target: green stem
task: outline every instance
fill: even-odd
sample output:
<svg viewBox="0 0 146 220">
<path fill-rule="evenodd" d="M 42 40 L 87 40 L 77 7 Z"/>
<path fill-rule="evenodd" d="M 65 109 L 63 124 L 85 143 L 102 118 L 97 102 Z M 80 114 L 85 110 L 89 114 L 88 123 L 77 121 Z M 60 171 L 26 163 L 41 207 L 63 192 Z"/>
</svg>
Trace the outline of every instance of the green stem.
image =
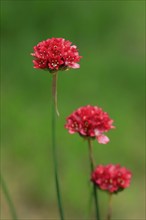
<svg viewBox="0 0 146 220">
<path fill-rule="evenodd" d="M 52 89 L 53 103 L 54 101 L 55 110 L 57 115 L 59 116 L 58 106 L 57 95 L 57 81 L 58 73 L 56 72 L 54 73 L 53 74 Z"/>
<path fill-rule="evenodd" d="M 107 220 L 111 220 L 112 212 L 112 193 L 110 193 L 109 196 L 108 209 Z"/>
<path fill-rule="evenodd" d="M 13 203 L 8 189 L 3 177 L 2 176 L 1 172 L 0 174 L 0 180 L 1 186 L 3 191 L 9 207 L 12 217 L 13 220 L 18 220 L 15 208 Z"/>
<path fill-rule="evenodd" d="M 99 210 L 98 197 L 97 188 L 93 183 L 93 188 L 94 200 L 95 204 L 96 216 L 96 220 L 100 220 Z M 91 170 L 91 174 L 94 170 L 95 165 L 92 151 L 92 141 L 89 137 L 88 139 L 88 143 L 89 151 L 89 155 Z"/>
<path fill-rule="evenodd" d="M 62 205 L 60 189 L 59 182 L 58 173 L 57 156 L 56 139 L 56 113 L 55 115 L 56 108 L 54 100 L 54 96 L 53 95 L 52 106 L 52 145 L 53 161 L 54 165 L 55 181 L 56 189 L 58 205 L 60 215 L 60 219 L 63 220 L 64 220 L 64 217 Z M 53 79 L 52 89 L 55 89 L 53 88 L 54 84 L 54 76 Z M 54 90 L 51 91 L 54 92 Z"/>
<path fill-rule="evenodd" d="M 93 189 L 90 189 L 90 196 L 88 201 L 88 205 L 87 208 L 88 206 L 86 219 L 91 219 L 91 215 L 93 200 L 93 195 L 94 197 L 93 193 Z M 90 184 L 90 186 L 91 186 L 91 185 Z"/>
</svg>

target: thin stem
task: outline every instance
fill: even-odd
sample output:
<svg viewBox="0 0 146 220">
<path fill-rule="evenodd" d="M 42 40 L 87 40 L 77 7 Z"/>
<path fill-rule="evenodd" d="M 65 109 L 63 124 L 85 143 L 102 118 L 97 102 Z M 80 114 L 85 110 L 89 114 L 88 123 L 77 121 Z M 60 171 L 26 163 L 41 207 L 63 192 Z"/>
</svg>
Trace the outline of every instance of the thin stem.
<svg viewBox="0 0 146 220">
<path fill-rule="evenodd" d="M 90 138 L 88 138 L 88 143 L 89 151 L 89 155 L 91 168 L 91 172 L 94 170 L 95 164 L 93 156 L 92 147 L 92 143 Z"/>
<path fill-rule="evenodd" d="M 15 208 L 13 203 L 8 189 L 4 179 L 2 176 L 1 172 L 0 174 L 0 180 L 1 186 L 3 191 L 9 207 L 12 217 L 13 220 L 18 220 Z"/>
<path fill-rule="evenodd" d="M 53 74 L 52 87 L 52 91 L 53 99 L 55 107 L 55 110 L 58 116 L 59 116 L 58 106 L 57 99 L 57 79 L 58 73 L 56 72 L 54 73 Z"/>
<path fill-rule="evenodd" d="M 96 215 L 96 220 L 99 220 L 100 219 L 99 215 L 100 217 L 99 213 L 99 209 L 98 198 L 97 188 L 94 184 L 93 186 L 93 190 L 94 198 L 95 205 Z M 92 141 L 89 137 L 88 139 L 88 143 L 89 151 L 89 155 L 91 170 L 91 174 L 93 172 L 95 165 L 95 164 L 92 151 Z"/>
<path fill-rule="evenodd" d="M 53 161 L 54 165 L 55 181 L 56 188 L 57 198 L 59 211 L 60 215 L 60 219 L 63 220 L 64 220 L 64 216 L 63 212 L 62 203 L 60 189 L 59 183 L 58 172 L 57 156 L 56 139 L 56 120 L 55 107 L 56 107 L 53 99 L 52 104 L 52 145 Z M 54 74 L 53 77 L 53 83 L 56 77 L 54 79 Z"/>
<path fill-rule="evenodd" d="M 112 212 L 112 193 L 110 193 L 109 196 L 108 209 L 107 220 L 111 220 Z"/>
<path fill-rule="evenodd" d="M 88 207 L 86 219 L 91 219 L 91 218 L 90 214 L 91 215 L 93 200 L 93 195 L 94 197 L 93 189 L 90 189 L 91 193 L 90 191 L 90 196 L 88 202 Z M 91 186 L 91 185 L 90 184 L 90 186 Z"/>
</svg>

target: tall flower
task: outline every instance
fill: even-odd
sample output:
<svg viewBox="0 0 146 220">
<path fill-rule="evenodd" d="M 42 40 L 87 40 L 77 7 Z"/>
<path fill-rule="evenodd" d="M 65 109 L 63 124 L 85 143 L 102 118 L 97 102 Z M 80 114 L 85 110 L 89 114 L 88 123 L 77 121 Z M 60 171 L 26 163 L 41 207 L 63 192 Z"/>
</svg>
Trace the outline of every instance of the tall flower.
<svg viewBox="0 0 146 220">
<path fill-rule="evenodd" d="M 59 113 L 57 105 L 57 75 L 58 71 L 60 71 L 67 70 L 71 68 L 75 69 L 80 67 L 81 66 L 77 63 L 79 62 L 81 57 L 78 52 L 77 46 L 71 44 L 73 43 L 68 40 L 63 39 L 65 38 L 52 38 L 48 39 L 38 43 L 34 48 L 34 52 L 30 54 L 34 57 L 33 64 L 34 62 L 34 68 L 39 69 L 41 69 L 49 71 L 53 76 L 52 89 L 52 93 L 55 107 L 57 115 L 59 115 Z"/>
<path fill-rule="evenodd" d="M 73 112 L 70 116 L 67 117 L 65 127 L 69 132 L 70 134 L 77 133 L 88 141 L 89 155 L 90 164 L 91 168 L 91 173 L 93 172 L 95 164 L 92 149 L 92 141 L 96 138 L 98 142 L 102 144 L 106 144 L 109 142 L 109 138 L 103 134 L 113 128 L 115 127 L 112 125 L 113 121 L 106 112 L 103 111 L 102 108 L 95 106 L 88 105 L 79 108 Z M 93 191 L 95 206 L 96 215 L 96 219 L 99 220 L 100 218 L 99 208 L 98 201 L 98 196 L 97 191 L 95 185 L 93 185 Z"/>
<path fill-rule="evenodd" d="M 34 52 L 30 54 L 36 59 L 33 60 L 34 66 L 34 68 L 47 70 L 51 72 L 55 72 L 59 70 L 66 70 L 70 68 L 78 68 L 81 66 L 77 63 L 80 61 L 81 55 L 80 57 L 76 46 L 74 45 L 70 45 L 73 43 L 68 40 L 63 39 L 65 38 L 52 38 L 41 42 L 34 46 Z"/>
<path fill-rule="evenodd" d="M 115 127 L 112 125 L 113 121 L 109 116 L 108 113 L 103 111 L 102 108 L 96 106 L 86 105 L 88 106 L 81 107 L 75 111 L 68 117 L 67 116 L 67 121 L 65 127 L 66 128 L 67 128 L 70 134 L 77 133 L 86 138 L 96 138 L 99 143 L 104 144 L 108 143 L 109 142 L 109 138 L 103 134 L 113 128 Z"/>
<path fill-rule="evenodd" d="M 129 187 L 132 175 L 131 171 L 124 167 L 122 167 L 118 164 L 116 165 L 111 164 L 104 166 L 105 165 L 100 165 L 96 167 L 91 176 L 91 180 L 99 189 L 107 191 L 110 193 L 116 193 L 128 187 Z"/>
<path fill-rule="evenodd" d="M 76 46 L 71 44 L 73 43 L 68 40 L 63 39 L 65 38 L 51 38 L 38 43 L 33 49 L 34 49 L 33 53 L 30 54 L 34 57 L 33 63 L 35 68 L 49 71 L 52 75 L 52 99 L 53 97 L 52 106 L 52 151 L 54 167 L 55 179 L 56 189 L 58 204 L 59 211 L 61 220 L 64 220 L 64 214 L 62 204 L 58 174 L 57 159 L 57 155 L 56 134 L 56 124 L 55 109 L 58 116 L 60 114 L 59 113 L 57 105 L 57 81 L 58 71 L 60 71 L 67 70 L 71 68 L 75 69 L 80 67 L 81 66 L 77 63 L 80 61 L 81 56 L 79 56 L 78 50 Z"/>
</svg>

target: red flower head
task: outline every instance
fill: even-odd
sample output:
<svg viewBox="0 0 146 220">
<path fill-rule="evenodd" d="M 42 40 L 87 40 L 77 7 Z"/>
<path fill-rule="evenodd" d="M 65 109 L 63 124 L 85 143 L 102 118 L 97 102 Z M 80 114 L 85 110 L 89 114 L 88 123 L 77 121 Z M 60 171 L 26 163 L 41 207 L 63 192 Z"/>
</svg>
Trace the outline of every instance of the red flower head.
<svg viewBox="0 0 146 220">
<path fill-rule="evenodd" d="M 95 170 L 96 171 L 93 171 L 91 178 L 91 180 L 99 189 L 107 191 L 111 193 L 116 193 L 128 187 L 129 187 L 132 175 L 132 174 L 129 170 L 124 167 L 122 167 L 118 164 L 116 165 L 110 164 L 105 166 L 101 165 L 97 166 Z"/>
<path fill-rule="evenodd" d="M 69 41 L 64 39 L 65 38 L 52 38 L 41 42 L 34 46 L 34 53 L 31 53 L 31 54 L 35 59 L 33 60 L 34 66 L 34 68 L 41 69 L 45 69 L 50 71 L 51 72 L 55 72 L 59 70 L 65 70 L 71 68 L 78 68 L 81 66 L 76 62 L 79 62 L 81 57 L 78 52 L 77 47 L 74 45 L 70 45 L 73 43 Z"/>
<path fill-rule="evenodd" d="M 96 138 L 100 144 L 105 144 L 109 142 L 109 138 L 102 133 L 104 133 L 115 127 L 112 125 L 113 121 L 113 120 L 109 118 L 109 115 L 100 108 L 96 106 L 92 106 L 88 105 L 84 107 L 82 107 L 80 108 L 75 111 L 67 118 L 67 122 L 65 126 L 65 128 L 67 128 L 70 134 L 77 133 L 84 137 Z"/>
</svg>

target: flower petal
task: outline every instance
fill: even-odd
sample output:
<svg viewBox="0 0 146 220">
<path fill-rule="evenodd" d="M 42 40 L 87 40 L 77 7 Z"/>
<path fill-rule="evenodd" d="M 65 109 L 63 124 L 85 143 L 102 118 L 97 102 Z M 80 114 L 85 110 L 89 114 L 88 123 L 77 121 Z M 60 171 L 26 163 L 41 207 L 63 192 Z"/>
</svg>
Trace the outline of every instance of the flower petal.
<svg viewBox="0 0 146 220">
<path fill-rule="evenodd" d="M 106 144 L 110 141 L 108 137 L 104 135 L 100 135 L 96 136 L 96 138 L 100 144 Z"/>
<path fill-rule="evenodd" d="M 74 134 L 76 132 L 74 130 L 70 130 L 68 131 L 70 134 Z"/>
<path fill-rule="evenodd" d="M 80 68 L 80 65 L 77 63 L 74 63 L 67 65 L 71 68 L 75 69 Z"/>
</svg>

